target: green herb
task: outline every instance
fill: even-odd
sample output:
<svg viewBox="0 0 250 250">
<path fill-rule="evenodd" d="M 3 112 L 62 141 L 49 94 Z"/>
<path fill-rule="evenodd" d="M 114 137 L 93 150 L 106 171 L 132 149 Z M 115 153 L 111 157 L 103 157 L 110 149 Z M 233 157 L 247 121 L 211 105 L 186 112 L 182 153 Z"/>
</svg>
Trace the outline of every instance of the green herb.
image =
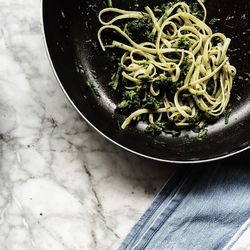
<svg viewBox="0 0 250 250">
<path fill-rule="evenodd" d="M 154 13 L 157 15 L 162 16 L 163 12 L 162 8 L 160 7 L 162 6 L 157 6 L 155 7 L 154 8 Z"/>
<path fill-rule="evenodd" d="M 164 13 L 168 13 L 166 12 L 173 7 L 173 5 L 181 1 L 179 0 L 174 0 L 166 4 L 162 4 L 161 6 L 156 6 L 154 9 L 154 13 L 155 11 L 156 15 L 162 16 Z"/>
<path fill-rule="evenodd" d="M 224 112 L 225 122 L 226 126 L 229 122 L 229 118 L 231 114 L 232 110 L 232 108 L 230 105 Z"/>
<path fill-rule="evenodd" d="M 118 71 L 117 69 L 116 73 L 114 73 L 111 79 L 111 83 L 110 81 L 109 86 L 110 86 L 114 89 L 112 90 L 116 90 L 118 86 L 119 82 L 120 76 L 123 70 L 123 67 L 120 65 L 119 64 Z"/>
<path fill-rule="evenodd" d="M 239 101 L 241 101 L 242 97 L 238 95 L 237 95 L 236 99 Z"/>
<path fill-rule="evenodd" d="M 155 110 L 159 108 L 163 105 L 162 101 L 156 100 L 158 99 L 150 94 L 145 94 L 145 96 L 142 101 L 142 107 L 145 108 Z"/>
<path fill-rule="evenodd" d="M 173 44 L 173 48 L 182 49 L 188 50 L 189 49 L 191 44 L 190 40 L 187 36 L 183 36 L 181 37 Z"/>
<path fill-rule="evenodd" d="M 202 10 L 200 5 L 196 2 L 194 4 L 193 2 L 190 6 L 191 14 L 195 16 L 199 19 L 203 19 L 204 15 L 203 10 Z"/>
<path fill-rule="evenodd" d="M 112 1 L 113 0 L 107 0 L 108 7 L 112 7 L 113 6 Z"/>
<path fill-rule="evenodd" d="M 212 18 L 209 22 L 210 25 L 214 25 L 221 21 L 221 19 L 219 18 Z"/>
<path fill-rule="evenodd" d="M 176 130 L 167 130 L 163 132 L 167 132 L 165 133 L 170 134 L 174 137 L 176 137 L 180 136 L 181 132 Z"/>
<path fill-rule="evenodd" d="M 125 111 L 130 109 L 132 108 L 136 109 L 140 107 L 141 103 L 140 97 L 139 96 L 137 92 L 133 90 L 129 90 L 131 91 L 126 91 L 124 94 L 122 102 L 121 101 L 118 105 L 118 109 Z"/>
<path fill-rule="evenodd" d="M 199 134 L 200 133 L 205 133 L 203 132 L 202 132 L 205 128 L 207 125 L 210 118 L 211 117 L 208 117 L 206 113 L 202 112 L 198 112 L 194 118 L 193 119 L 193 123 L 192 127 L 193 125 L 192 131 Z"/>
<path fill-rule="evenodd" d="M 199 140 L 203 140 L 207 135 L 208 134 L 208 130 L 206 129 L 202 129 L 198 134 L 198 138 Z"/>
<path fill-rule="evenodd" d="M 191 64 L 187 57 L 185 57 L 182 63 L 181 68 L 181 73 L 185 75 L 185 77 L 188 72 L 190 68 Z"/>
<path fill-rule="evenodd" d="M 125 32 L 131 37 L 131 39 L 138 43 L 140 43 L 146 41 L 152 41 L 153 39 L 152 35 L 153 25 L 151 19 L 147 17 L 142 17 L 142 18 L 128 22 L 125 28 Z"/>
<path fill-rule="evenodd" d="M 83 67 L 80 63 L 76 63 L 75 66 L 77 73 L 81 73 L 84 74 L 85 73 L 85 69 Z"/>
<path fill-rule="evenodd" d="M 173 82 L 171 77 L 166 76 L 163 74 L 161 74 L 157 79 L 153 81 L 153 84 L 158 85 L 159 88 L 163 88 L 165 90 L 169 97 L 174 95 L 174 94 L 176 91 L 178 87 L 178 83 L 175 83 Z"/>
<path fill-rule="evenodd" d="M 172 80 L 172 78 L 170 77 L 165 76 L 167 75 L 162 74 L 152 83 L 159 85 L 168 86 L 168 85 L 173 83 Z"/>
<path fill-rule="evenodd" d="M 164 122 L 158 122 L 148 125 L 145 131 L 146 133 L 154 136 L 155 135 L 159 135 L 166 127 L 166 123 Z"/>
<path fill-rule="evenodd" d="M 190 93 L 185 93 L 180 96 L 184 99 L 186 99 L 192 96 L 192 94 Z"/>
<path fill-rule="evenodd" d="M 145 83 L 151 83 L 153 78 L 149 76 L 145 75 L 142 75 L 137 77 Z"/>
<path fill-rule="evenodd" d="M 100 96 L 100 94 L 97 88 L 93 82 L 89 80 L 90 81 L 86 81 L 87 86 L 88 86 L 95 95 L 99 98 Z"/>
<path fill-rule="evenodd" d="M 161 122 L 157 121 L 157 122 L 150 124 L 146 127 L 145 132 L 146 133 L 153 136 L 161 134 L 161 132 L 166 132 L 164 133 L 170 134 L 174 137 L 176 137 L 180 136 L 181 132 L 177 130 L 173 129 L 166 129 L 174 125 L 170 122 L 172 121 L 166 122 Z"/>
</svg>

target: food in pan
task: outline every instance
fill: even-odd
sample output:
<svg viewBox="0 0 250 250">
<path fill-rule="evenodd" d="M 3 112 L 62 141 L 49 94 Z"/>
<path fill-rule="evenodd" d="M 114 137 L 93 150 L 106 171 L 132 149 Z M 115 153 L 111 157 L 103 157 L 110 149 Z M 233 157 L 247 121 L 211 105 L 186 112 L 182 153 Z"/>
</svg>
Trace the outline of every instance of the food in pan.
<svg viewBox="0 0 250 250">
<path fill-rule="evenodd" d="M 228 112 L 228 106 L 234 78 L 236 74 L 236 68 L 231 64 L 227 53 L 231 40 L 221 33 L 214 33 L 206 22 L 207 11 L 202 0 L 198 0 L 190 3 L 182 1 L 168 2 L 153 9 L 147 6 L 143 12 L 137 11 L 129 11 L 111 7 L 103 9 L 99 14 L 99 19 L 102 26 L 98 32 L 98 39 L 103 50 L 114 48 L 122 51 L 117 68 L 117 72 L 113 75 L 111 85 L 113 89 L 121 94 L 121 99 L 117 106 L 117 111 L 125 115 L 125 119 L 120 128 L 125 129 L 133 123 L 146 122 L 145 132 L 155 135 L 164 132 L 176 136 L 184 129 L 191 129 L 200 134 L 198 138 L 203 138 L 207 132 L 206 126 L 210 121 L 215 120 Z M 104 32 L 111 37 L 113 32 L 119 35 L 110 43 L 104 42 Z"/>
</svg>

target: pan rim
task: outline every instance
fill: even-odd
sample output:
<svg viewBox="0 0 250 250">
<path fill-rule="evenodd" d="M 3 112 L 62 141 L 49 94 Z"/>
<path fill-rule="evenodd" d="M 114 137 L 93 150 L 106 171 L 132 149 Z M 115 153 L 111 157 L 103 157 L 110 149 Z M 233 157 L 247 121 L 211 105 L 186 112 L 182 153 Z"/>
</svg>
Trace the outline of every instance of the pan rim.
<svg viewBox="0 0 250 250">
<path fill-rule="evenodd" d="M 248 145 L 240 149 L 214 157 L 206 159 L 190 160 L 176 160 L 164 159 L 155 157 L 135 151 L 121 144 L 105 134 L 105 133 L 100 130 L 86 118 L 74 103 L 66 91 L 59 77 L 52 61 L 52 59 L 49 51 L 47 38 L 45 33 L 44 16 L 44 2 L 47 0 L 41 0 L 40 15 L 40 17 L 42 32 L 43 41 L 45 49 L 50 66 L 57 81 L 61 89 L 69 102 L 80 116 L 82 118 L 86 121 L 85 122 L 97 132 L 106 139 L 115 145 L 125 150 L 126 151 L 149 160 L 153 160 L 159 162 L 165 163 L 180 164 L 196 164 L 213 162 L 231 157 L 241 153 L 249 149 L 250 149 L 250 145 Z"/>
</svg>

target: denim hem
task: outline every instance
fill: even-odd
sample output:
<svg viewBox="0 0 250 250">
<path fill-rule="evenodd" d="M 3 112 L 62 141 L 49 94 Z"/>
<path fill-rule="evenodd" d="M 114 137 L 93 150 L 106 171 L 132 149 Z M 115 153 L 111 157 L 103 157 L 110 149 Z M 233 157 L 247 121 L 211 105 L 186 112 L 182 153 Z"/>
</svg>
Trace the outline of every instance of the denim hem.
<svg viewBox="0 0 250 250">
<path fill-rule="evenodd" d="M 158 231 L 167 220 L 180 204 L 188 193 L 193 184 L 198 176 L 199 171 L 196 170 L 198 169 L 195 169 L 192 171 L 185 172 L 185 174 L 179 183 L 178 187 L 171 199 L 163 208 L 160 212 L 155 220 L 148 228 L 144 233 L 143 235 L 131 249 L 136 250 L 141 250 L 145 249 L 151 240 Z"/>
<path fill-rule="evenodd" d="M 166 208 L 168 211 L 168 215 L 170 216 L 181 201 L 183 197 L 178 197 L 178 193 L 184 189 L 183 185 L 187 182 L 190 176 L 194 177 L 193 173 L 196 171 L 190 171 L 190 169 L 184 168 L 179 169 L 171 176 L 162 189 L 157 195 L 150 206 L 146 211 L 141 217 L 136 224 L 131 230 L 121 245 L 117 250 L 127 250 L 136 249 L 137 244 L 141 241 L 142 237 L 145 239 L 145 245 L 147 241 L 149 241 L 160 226 L 162 220 L 161 217 L 162 212 L 166 216 Z M 153 222 L 153 224 L 156 223 L 156 231 L 152 228 L 152 224 L 147 224 L 153 216 L 157 218 Z M 144 237 L 148 230 L 150 235 L 146 235 L 146 239 Z M 167 200 L 169 203 L 165 204 Z"/>
</svg>

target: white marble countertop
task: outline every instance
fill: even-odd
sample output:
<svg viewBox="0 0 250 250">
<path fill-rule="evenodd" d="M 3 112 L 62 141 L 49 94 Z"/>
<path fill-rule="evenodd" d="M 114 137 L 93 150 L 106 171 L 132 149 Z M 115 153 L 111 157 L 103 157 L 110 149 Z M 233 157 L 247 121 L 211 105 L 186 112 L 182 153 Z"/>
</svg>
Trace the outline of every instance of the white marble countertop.
<svg viewBox="0 0 250 250">
<path fill-rule="evenodd" d="M 41 250 L 106 249 L 116 249 L 131 227 L 150 203 L 157 191 L 162 185 L 172 169 L 171 167 L 135 156 L 113 145 L 94 131 L 79 116 L 64 96 L 51 70 L 46 54 L 42 36 L 40 18 L 40 0 L 0 0 L 0 144 L 0 250 L 26 250 L 37 249 Z"/>
</svg>

